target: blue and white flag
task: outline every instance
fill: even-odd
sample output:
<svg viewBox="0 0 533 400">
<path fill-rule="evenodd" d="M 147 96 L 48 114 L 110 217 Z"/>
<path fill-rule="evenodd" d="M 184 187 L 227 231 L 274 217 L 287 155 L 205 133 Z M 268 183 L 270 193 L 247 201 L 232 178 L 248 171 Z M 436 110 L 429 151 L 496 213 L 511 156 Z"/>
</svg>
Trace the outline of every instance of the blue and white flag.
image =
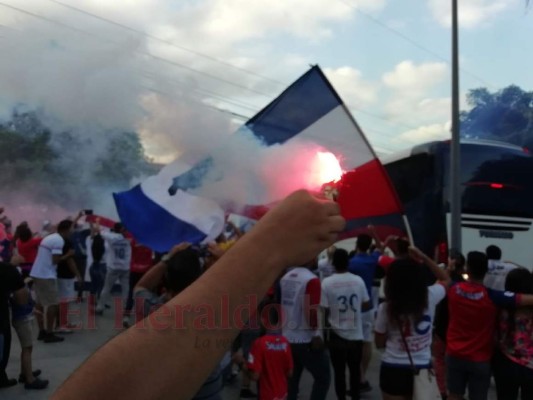
<svg viewBox="0 0 533 400">
<path fill-rule="evenodd" d="M 120 219 L 129 232 L 133 235 L 136 241 L 158 252 L 168 252 L 174 245 L 184 242 L 196 243 L 213 240 L 222 232 L 225 224 L 225 214 L 221 207 L 214 201 L 193 195 L 182 190 L 177 190 L 175 194 L 171 196 L 168 192 L 169 183 L 173 181 L 162 174 L 151 177 L 128 191 L 114 194 L 114 198 Z"/>
<path fill-rule="evenodd" d="M 343 171 L 349 172 L 349 186 L 339 187 L 339 191 L 347 201 L 338 200 L 347 219 L 381 216 L 396 212 L 397 201 L 393 190 L 377 158 L 360 129 L 342 101 L 318 66 L 314 66 L 279 96 L 247 122 L 241 131 L 233 136 L 253 134 L 266 149 L 275 149 L 277 145 L 295 152 L 299 149 L 295 144 L 300 142 L 311 143 L 333 154 Z M 128 191 L 114 195 L 120 219 L 137 241 L 157 251 L 168 251 L 174 244 L 184 241 L 196 243 L 214 238 L 224 230 L 224 213 L 221 201 L 212 201 L 216 196 L 210 197 L 216 189 L 224 190 L 224 182 L 215 181 L 227 178 L 220 176 L 214 161 L 216 153 L 190 168 L 181 169 L 170 176 L 167 167 L 163 172 Z M 381 197 L 368 200 L 362 209 L 354 201 L 354 193 L 368 192 L 369 179 L 373 180 L 372 184 L 380 188 L 379 193 Z M 240 192 L 262 192 L 268 183 L 261 181 L 261 175 L 257 173 L 258 186 L 242 185 Z M 268 204 L 249 200 L 257 197 L 249 196 L 241 206 L 253 210 L 248 215 L 254 215 L 253 207 Z M 206 181 L 215 182 L 205 196 L 195 195 Z M 290 173 L 278 167 L 279 181 L 285 180 Z M 286 189 L 308 188 L 302 182 L 301 186 Z M 353 174 L 357 170 L 367 171 L 363 174 Z M 351 223 L 350 228 L 355 229 L 358 224 Z M 296 185 L 301 185 L 297 178 Z"/>
</svg>

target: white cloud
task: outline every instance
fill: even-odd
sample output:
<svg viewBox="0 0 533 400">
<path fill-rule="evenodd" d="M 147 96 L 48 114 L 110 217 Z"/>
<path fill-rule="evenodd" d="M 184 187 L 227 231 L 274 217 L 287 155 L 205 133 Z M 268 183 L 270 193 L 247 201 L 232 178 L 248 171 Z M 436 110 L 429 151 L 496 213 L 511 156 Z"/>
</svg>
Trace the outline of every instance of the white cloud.
<svg viewBox="0 0 533 400">
<path fill-rule="evenodd" d="M 340 1 L 322 0 L 272 0 L 268 2 L 262 2 L 246 0 L 211 0 L 202 2 L 204 9 L 204 20 L 200 22 L 201 29 L 210 35 L 222 37 L 226 36 L 236 41 L 252 38 L 261 37 L 270 32 L 275 34 L 286 33 L 305 38 L 313 38 L 328 37 L 332 35 L 331 23 L 346 21 L 353 17 L 355 10 Z M 385 0 L 363 0 L 355 1 L 350 2 L 355 6 L 368 11 L 376 11 L 384 6 Z"/>
<path fill-rule="evenodd" d="M 426 125 L 421 126 L 415 129 L 406 131 L 400 134 L 394 141 L 400 143 L 406 141 L 410 141 L 409 145 L 412 145 L 412 142 L 425 142 L 435 140 L 443 140 L 449 138 L 451 135 L 450 131 L 451 125 L 449 121 L 444 123 L 437 123 Z"/>
<path fill-rule="evenodd" d="M 389 99 L 384 107 L 387 114 L 391 119 L 413 126 L 430 122 L 440 121 L 449 118 L 449 98 L 433 97 L 433 90 L 447 79 L 448 68 L 445 63 L 434 62 L 417 64 L 407 60 L 396 65 L 393 71 L 385 73 L 382 78 L 385 87 L 391 90 Z"/>
<path fill-rule="evenodd" d="M 349 21 L 355 17 L 357 8 L 366 11 L 377 12 L 384 8 L 386 0 L 349 0 L 356 8 L 349 6 L 341 1 L 319 0 L 273 0 L 266 2 L 243 0 L 196 0 L 182 1 L 177 7 L 172 0 L 167 0 L 163 2 L 162 12 L 164 23 L 152 23 L 153 31 L 159 35 L 164 34 L 166 38 L 183 43 L 192 43 L 196 49 L 207 51 L 211 54 L 218 54 L 225 57 L 229 46 L 253 43 L 247 50 L 257 45 L 257 40 L 279 38 L 283 38 L 288 35 L 299 39 L 315 41 L 330 38 L 337 24 Z"/>
<path fill-rule="evenodd" d="M 386 0 L 347 0 L 347 3 L 349 3 L 356 8 L 366 11 L 371 11 L 376 12 L 380 11 L 384 8 L 386 4 Z"/>
<path fill-rule="evenodd" d="M 19 103 L 44 110 L 57 119 L 71 124 L 92 122 L 105 126 L 139 130 L 151 156 L 168 158 L 181 152 L 185 142 L 178 136 L 190 132 L 216 129 L 217 122 L 191 120 L 202 114 L 199 104 L 206 103 L 247 115 L 251 115 L 284 89 L 284 84 L 273 82 L 214 61 L 218 59 L 264 76 L 274 77 L 277 81 L 290 82 L 308 67 L 305 55 L 285 55 L 275 47 L 276 41 L 288 38 L 306 43 L 327 40 L 338 26 L 355 18 L 356 10 L 340 1 L 320 0 L 273 0 L 267 3 L 247 0 L 161 0 L 156 4 L 151 0 L 126 0 L 119 2 L 99 0 L 60 1 L 176 44 L 172 46 L 91 17 L 50 1 L 28 0 L 21 2 L 8 0 L 14 6 L 89 33 L 85 34 L 3 7 L 0 16 L 0 24 L 15 28 L 3 30 L 3 61 L 0 66 L 0 104 L 10 106 Z M 376 85 L 364 81 L 359 70 L 346 67 L 330 70 L 332 81 L 349 104 L 370 104 L 376 101 Z M 357 8 L 369 12 L 378 12 L 384 8 L 386 0 L 347 0 Z M 166 104 L 178 103 L 180 108 L 172 122 Z M 178 48 L 182 46 L 209 57 L 204 57 Z M 165 63 L 150 57 L 147 53 L 169 60 Z M 218 124 L 226 130 L 228 117 Z M 230 103 L 244 103 L 245 108 Z M 185 101 L 190 96 L 196 103 Z M 247 88 L 267 95 L 250 92 Z"/>
<path fill-rule="evenodd" d="M 447 122 L 450 118 L 451 99 L 442 95 L 442 84 L 447 81 L 449 72 L 447 64 L 440 62 L 430 62 L 417 64 L 411 61 L 407 60 L 399 63 L 390 71 L 382 75 L 382 81 L 385 88 L 389 89 L 389 96 L 384 106 L 384 110 L 392 125 L 396 124 L 396 129 L 404 132 L 399 135 L 395 135 L 390 144 L 395 147 L 404 144 L 412 145 L 419 142 L 441 139 L 447 137 Z"/>
<path fill-rule="evenodd" d="M 361 72 L 354 68 L 347 66 L 336 68 L 325 68 L 324 71 L 327 77 L 343 99 L 347 105 L 355 107 L 364 106 L 373 103 L 377 100 L 377 85 L 371 83 L 364 80 Z"/>
<path fill-rule="evenodd" d="M 299 54 L 286 54 L 281 61 L 282 64 L 292 69 L 301 70 L 303 70 L 311 63 L 308 61 L 312 58 L 310 57 Z"/>
<path fill-rule="evenodd" d="M 259 38 L 272 31 L 278 33 L 286 33 L 308 38 L 327 37 L 331 35 L 331 29 L 321 22 L 345 21 L 351 18 L 351 12 L 347 12 L 346 8 L 339 2 L 330 2 L 326 0 L 294 0 L 290 1 L 276 0 L 265 3 L 246 0 L 213 0 L 204 10 L 205 14 L 200 26 L 202 31 L 213 37 L 217 36 L 235 41 L 252 38 Z"/>
<path fill-rule="evenodd" d="M 416 65 L 413 61 L 405 60 L 396 65 L 393 71 L 384 74 L 382 79 L 384 84 L 388 87 L 396 91 L 400 91 L 404 94 L 410 96 L 418 96 L 432 88 L 446 78 L 448 68 L 446 63 L 442 62 L 432 62 Z"/>
<path fill-rule="evenodd" d="M 518 2 L 520 0 L 461 0 L 459 3 L 459 16 L 460 26 L 467 28 L 473 28 L 490 21 L 499 14 Z M 429 7 L 435 19 L 441 24 L 448 27 L 451 25 L 451 2 L 448 0 L 429 0 Z"/>
</svg>

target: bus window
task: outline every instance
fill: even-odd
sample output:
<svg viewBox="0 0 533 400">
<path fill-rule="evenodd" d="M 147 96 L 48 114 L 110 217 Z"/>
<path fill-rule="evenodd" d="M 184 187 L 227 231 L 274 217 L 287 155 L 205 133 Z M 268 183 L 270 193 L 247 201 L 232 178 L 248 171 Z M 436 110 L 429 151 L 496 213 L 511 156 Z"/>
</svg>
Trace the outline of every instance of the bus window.
<svg viewBox="0 0 533 400">
<path fill-rule="evenodd" d="M 463 213 L 506 216 L 515 217 L 533 217 L 533 158 L 525 153 L 518 150 L 502 147 L 468 144 L 462 144 L 461 149 L 461 169 Z M 448 176 L 445 176 L 446 195 L 448 192 Z"/>
<path fill-rule="evenodd" d="M 418 154 L 385 165 L 385 168 L 395 188 L 401 203 L 405 204 L 420 197 L 425 188 L 427 178 L 431 176 L 433 172 L 433 166 L 432 157 L 427 154 Z"/>
</svg>

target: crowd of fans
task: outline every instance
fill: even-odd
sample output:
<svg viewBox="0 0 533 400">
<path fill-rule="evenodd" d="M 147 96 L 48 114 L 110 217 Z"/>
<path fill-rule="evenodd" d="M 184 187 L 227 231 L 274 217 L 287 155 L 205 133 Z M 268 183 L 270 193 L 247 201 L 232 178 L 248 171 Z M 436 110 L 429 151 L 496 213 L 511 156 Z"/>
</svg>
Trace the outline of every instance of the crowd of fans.
<svg viewBox="0 0 533 400">
<path fill-rule="evenodd" d="M 13 232 L 10 220 L 4 216 L 0 228 L 2 268 L 0 281 L 2 301 L 1 328 L 2 348 L 0 370 L 0 387 L 16 386 L 17 380 L 8 378 L 5 371 L 10 354 L 11 342 L 10 320 L 20 342 L 21 352 L 21 371 L 18 382 L 23 383 L 27 389 L 45 389 L 49 381 L 41 378 L 41 370 L 33 370 L 31 356 L 34 339 L 34 319 L 38 328 L 37 341 L 47 344 L 63 342 L 66 334 L 74 333 L 80 326 L 69 321 L 69 305 L 76 302 L 89 301 L 89 311 L 102 315 L 104 307 L 111 307 L 111 292 L 115 283 L 119 281 L 124 307 L 123 327 L 128 327 L 133 304 L 133 288 L 144 272 L 153 266 L 152 250 L 135 243 L 126 233 L 121 224 L 117 223 L 109 229 L 102 229 L 98 221 L 79 223 L 85 212 L 81 212 L 74 218 L 62 220 L 56 225 L 44 220 L 41 232 L 33 232 L 27 222 L 20 223 Z"/>
<path fill-rule="evenodd" d="M 447 265 L 440 265 L 402 238 L 390 237 L 383 243 L 370 225 L 367 233 L 359 235 L 353 252 L 330 246 L 323 258 L 286 269 L 261 300 L 224 358 L 211 373 L 194 399 L 219 399 L 224 384 L 231 384 L 242 372 L 240 398 L 298 399 L 301 375 L 305 369 L 313 376 L 311 400 L 326 399 L 332 380 L 338 400 L 357 399 L 378 384 L 384 400 L 429 398 L 433 390 L 444 399 L 462 400 L 467 392 L 470 400 L 487 400 L 491 377 L 495 378 L 498 400 L 533 398 L 533 276 L 528 269 L 502 260 L 501 249 L 491 245 L 483 252 L 469 252 L 466 257 L 452 249 Z M 114 305 L 121 304 L 123 329 L 141 321 L 191 285 L 244 235 L 234 225 L 207 247 L 197 247 L 187 243 L 178 244 L 165 255 L 155 254 L 135 241 L 120 223 L 103 228 L 98 218 L 89 218 L 81 212 L 75 218 L 62 220 L 55 226 L 46 220 L 41 231 L 34 233 L 24 221 L 12 231 L 11 222 L 4 217 L 0 228 L 0 339 L 0 389 L 16 385 L 17 379 L 9 379 L 5 372 L 11 350 L 11 324 L 19 340 L 22 351 L 19 381 L 28 389 L 45 389 L 48 383 L 32 365 L 33 327 L 35 318 L 38 331 L 37 340 L 45 344 L 62 342 L 77 327 L 69 321 L 69 303 L 85 301 L 89 303 L 91 312 L 101 315 Z M 374 347 L 382 350 L 379 383 L 369 382 L 367 373 Z"/>
</svg>

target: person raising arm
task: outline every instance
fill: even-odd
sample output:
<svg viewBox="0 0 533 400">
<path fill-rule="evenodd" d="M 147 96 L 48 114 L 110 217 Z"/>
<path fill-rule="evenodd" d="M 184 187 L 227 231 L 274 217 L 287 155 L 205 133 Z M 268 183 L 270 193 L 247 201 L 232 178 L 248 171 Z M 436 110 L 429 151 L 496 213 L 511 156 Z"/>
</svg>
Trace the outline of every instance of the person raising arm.
<svg viewBox="0 0 533 400">
<path fill-rule="evenodd" d="M 451 279 L 448 272 L 444 269 L 440 268 L 436 262 L 425 254 L 415 246 L 409 246 L 409 253 L 412 258 L 421 262 L 426 265 L 436 279 L 437 279 L 438 283 L 442 284 L 445 288 L 449 287 L 451 283 Z"/>
<path fill-rule="evenodd" d="M 192 397 L 222 357 L 231 342 L 239 332 L 238 324 L 230 323 L 229 328 L 220 323 L 225 313 L 231 315 L 250 302 L 251 297 L 261 298 L 285 267 L 305 263 L 335 241 L 345 225 L 345 220 L 339 215 L 339 206 L 334 202 L 316 199 L 306 191 L 299 191 L 292 194 L 271 211 L 246 235 L 231 248 L 198 280 L 149 317 L 107 343 L 83 364 L 54 394 L 51 398 L 55 400 L 108 398 L 121 399 L 144 399 L 148 398 L 185 400 Z M 205 320 L 206 309 L 211 310 L 219 326 L 203 329 L 198 322 Z M 181 318 L 183 329 L 172 329 L 176 320 Z M 257 260 L 251 269 L 250 259 Z M 225 303 L 223 311 L 220 306 Z"/>
</svg>

